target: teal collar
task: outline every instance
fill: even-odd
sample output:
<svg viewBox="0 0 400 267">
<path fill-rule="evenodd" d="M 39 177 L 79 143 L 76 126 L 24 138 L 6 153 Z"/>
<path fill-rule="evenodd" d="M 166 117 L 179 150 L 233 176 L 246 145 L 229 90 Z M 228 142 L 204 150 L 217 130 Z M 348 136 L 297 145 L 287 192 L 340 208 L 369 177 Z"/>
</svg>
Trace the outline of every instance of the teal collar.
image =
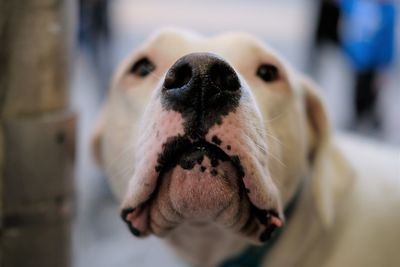
<svg viewBox="0 0 400 267">
<path fill-rule="evenodd" d="M 260 246 L 251 245 L 245 249 L 242 253 L 230 259 L 225 260 L 222 264 L 218 265 L 218 267 L 261 267 L 262 262 L 265 257 L 277 241 L 283 232 L 286 227 L 282 227 L 277 229 L 271 238 L 264 245 Z M 292 199 L 287 206 L 284 212 L 286 220 L 285 226 L 291 218 L 294 212 L 297 205 L 298 199 L 299 201 L 302 186 L 301 185 Z"/>
</svg>

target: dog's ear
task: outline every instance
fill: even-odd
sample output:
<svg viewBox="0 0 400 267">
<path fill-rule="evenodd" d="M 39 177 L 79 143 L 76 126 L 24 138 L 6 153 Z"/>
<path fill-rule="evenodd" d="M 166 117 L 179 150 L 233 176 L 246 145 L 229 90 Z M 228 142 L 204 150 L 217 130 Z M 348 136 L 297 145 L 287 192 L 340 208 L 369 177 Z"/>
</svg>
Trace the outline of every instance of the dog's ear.
<svg viewBox="0 0 400 267">
<path fill-rule="evenodd" d="M 317 86 L 312 82 L 304 77 L 302 83 L 304 90 L 304 97 L 306 113 L 310 131 L 310 138 L 311 146 L 310 155 L 310 160 L 313 160 L 314 156 L 315 150 L 329 138 L 330 130 L 330 125 L 326 110 L 325 109 L 325 105 L 317 90 Z"/>
<path fill-rule="evenodd" d="M 349 187 L 352 180 L 352 171 L 347 162 L 339 151 L 334 145 L 331 136 L 331 130 L 328 116 L 323 101 L 318 93 L 315 85 L 307 79 L 303 79 L 302 83 L 304 90 L 304 97 L 305 107 L 309 128 L 310 143 L 309 152 L 309 157 L 311 173 L 311 179 L 312 189 L 317 211 L 324 226 L 329 227 L 334 223 L 335 213 L 335 206 L 338 204 L 337 201 Z"/>
<path fill-rule="evenodd" d="M 104 113 L 104 108 L 103 108 L 98 117 L 91 136 L 91 144 L 90 142 L 92 155 L 95 160 L 99 166 L 101 166 L 103 161 L 102 158 L 102 138 L 104 127 L 104 122 L 105 118 Z"/>
</svg>

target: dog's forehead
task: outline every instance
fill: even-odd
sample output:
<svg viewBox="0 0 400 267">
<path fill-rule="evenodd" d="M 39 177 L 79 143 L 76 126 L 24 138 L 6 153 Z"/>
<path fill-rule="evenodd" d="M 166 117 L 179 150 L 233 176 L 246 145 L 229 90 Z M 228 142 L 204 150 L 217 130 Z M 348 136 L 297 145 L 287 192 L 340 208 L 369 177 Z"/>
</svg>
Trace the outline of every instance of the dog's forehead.
<svg viewBox="0 0 400 267">
<path fill-rule="evenodd" d="M 152 56 L 156 59 L 169 60 L 176 60 L 184 55 L 195 52 L 211 52 L 217 54 L 236 66 L 261 61 L 269 61 L 276 62 L 278 60 L 271 48 L 264 45 L 257 39 L 249 34 L 237 32 L 227 33 L 208 38 L 188 32 L 180 31 L 163 31 L 156 34 L 144 45 L 144 49 Z"/>
</svg>

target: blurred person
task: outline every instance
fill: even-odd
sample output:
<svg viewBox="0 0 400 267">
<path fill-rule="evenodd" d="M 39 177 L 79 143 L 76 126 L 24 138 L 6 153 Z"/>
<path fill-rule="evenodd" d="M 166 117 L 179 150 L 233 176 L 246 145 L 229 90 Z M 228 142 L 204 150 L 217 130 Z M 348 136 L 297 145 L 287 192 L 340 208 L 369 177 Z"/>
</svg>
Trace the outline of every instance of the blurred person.
<svg viewBox="0 0 400 267">
<path fill-rule="evenodd" d="M 96 49 L 97 45 L 99 41 L 104 41 L 109 40 L 110 36 L 110 31 L 108 15 L 108 0 L 80 0 L 79 3 L 80 18 L 79 33 L 79 39 L 80 45 L 85 47 L 89 49 Z"/>
<path fill-rule="evenodd" d="M 99 92 L 101 93 L 100 97 L 103 97 L 109 82 L 111 74 L 110 63 L 110 50 L 111 32 L 109 18 L 109 4 L 108 0 L 79 0 L 79 14 L 80 18 L 78 38 L 80 46 L 85 54 L 88 55 L 90 62 L 96 73 L 96 77 L 99 82 L 101 90 Z"/>
<path fill-rule="evenodd" d="M 322 0 L 318 7 L 317 24 L 314 40 L 315 47 L 318 48 L 325 43 L 330 43 L 335 45 L 339 45 L 340 41 L 338 31 L 338 26 L 340 15 L 340 9 L 338 4 L 336 0 Z"/>
<path fill-rule="evenodd" d="M 396 13 L 394 1 L 390 0 L 340 0 L 340 6 L 342 15 L 340 33 L 344 52 L 354 71 L 355 80 L 354 97 L 355 126 L 366 121 L 372 124 L 376 128 L 380 128 L 380 120 L 376 108 L 376 100 L 383 81 L 380 77 L 383 72 L 389 68 L 394 57 L 394 51 L 395 19 Z"/>
<path fill-rule="evenodd" d="M 309 53 L 309 57 L 308 68 L 311 76 L 318 77 L 319 75 L 320 63 L 318 59 L 322 57 L 325 46 L 337 48 L 340 46 L 340 36 L 338 30 L 339 21 L 340 17 L 340 7 L 337 0 L 318 0 L 316 4 L 317 13 L 316 16 L 315 28 L 313 34 Z"/>
</svg>

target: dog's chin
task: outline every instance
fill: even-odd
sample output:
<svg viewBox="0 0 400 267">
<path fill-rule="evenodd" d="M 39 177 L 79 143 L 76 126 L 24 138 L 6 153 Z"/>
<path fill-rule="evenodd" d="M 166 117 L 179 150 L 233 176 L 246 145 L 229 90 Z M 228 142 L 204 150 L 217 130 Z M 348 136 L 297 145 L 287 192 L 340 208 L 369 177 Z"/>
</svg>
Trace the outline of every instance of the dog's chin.
<svg viewBox="0 0 400 267">
<path fill-rule="evenodd" d="M 191 169 L 185 169 L 178 165 L 163 175 L 160 179 L 159 189 L 153 200 L 150 215 L 151 219 L 150 224 L 154 233 L 161 234 L 163 230 L 172 228 L 185 221 L 206 222 L 210 222 L 217 221 L 228 213 L 232 213 L 235 208 L 239 205 L 240 189 L 235 168 L 230 162 L 222 162 L 216 167 L 212 167 L 206 157 L 201 164 L 197 164 Z"/>
<path fill-rule="evenodd" d="M 237 169 L 231 161 L 219 161 L 218 165 L 212 163 L 206 155 L 203 160 L 194 165 L 191 169 L 185 169 L 178 165 L 161 176 L 159 182 L 159 186 L 153 197 L 150 207 L 149 222 L 149 229 L 156 235 L 164 237 L 170 232 L 177 229 L 183 224 L 191 224 L 197 227 L 203 227 L 210 224 L 218 225 L 221 227 L 243 235 L 247 237 L 253 236 L 257 236 L 260 226 L 258 221 L 252 212 L 252 206 L 247 197 L 242 181 L 238 175 Z"/>
<path fill-rule="evenodd" d="M 184 149 L 175 146 L 175 153 L 169 153 L 160 169 L 156 187 L 148 200 L 137 208 L 127 208 L 122 211 L 122 217 L 130 228 L 133 234 L 143 236 L 149 233 L 162 237 L 167 236 L 171 231 L 178 230 L 182 224 L 189 224 L 200 227 L 212 224 L 231 231 L 255 243 L 263 242 L 267 240 L 276 227 L 280 227 L 282 222 L 275 210 L 266 210 L 257 208 L 251 201 L 243 180 L 243 171 L 238 163 L 219 148 L 209 143 L 203 143 L 189 146 Z"/>
<path fill-rule="evenodd" d="M 227 205 L 237 201 L 239 192 L 236 176 L 233 166 L 227 162 L 219 164 L 218 168 L 207 168 L 204 166 L 197 166 L 191 170 L 186 170 L 179 166 L 170 171 L 163 177 L 168 183 L 165 189 L 166 196 L 169 200 L 171 204 L 171 208 L 189 220 L 212 220 L 225 209 Z"/>
</svg>

